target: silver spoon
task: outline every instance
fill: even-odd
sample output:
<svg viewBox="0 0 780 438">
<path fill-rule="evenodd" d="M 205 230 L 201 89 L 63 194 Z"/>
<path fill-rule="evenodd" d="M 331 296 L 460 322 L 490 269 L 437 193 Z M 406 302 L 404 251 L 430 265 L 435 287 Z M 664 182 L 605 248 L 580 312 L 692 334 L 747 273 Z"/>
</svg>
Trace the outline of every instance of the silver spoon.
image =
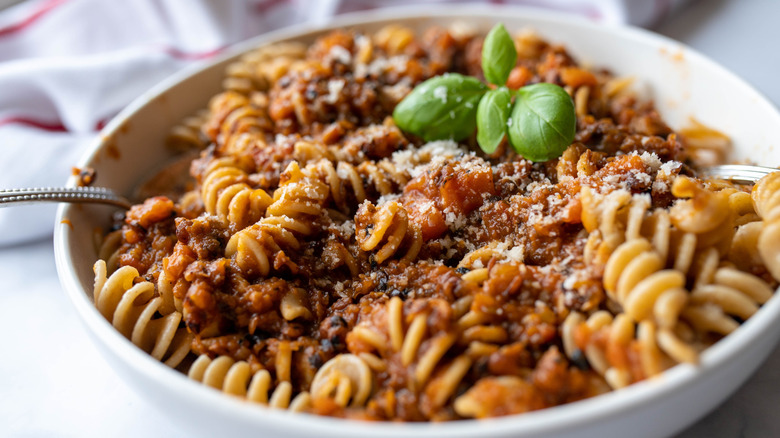
<svg viewBox="0 0 780 438">
<path fill-rule="evenodd" d="M 102 203 L 128 209 L 133 205 L 128 199 L 115 193 L 111 189 L 99 187 L 75 187 L 71 188 L 42 188 L 20 189 L 0 189 L 0 207 L 29 203 L 46 202 Z M 743 165 L 721 165 L 706 168 L 700 173 L 705 177 L 716 179 L 730 180 L 739 183 L 754 183 L 763 177 L 771 173 L 780 171 L 780 169 L 761 166 Z"/>
</svg>

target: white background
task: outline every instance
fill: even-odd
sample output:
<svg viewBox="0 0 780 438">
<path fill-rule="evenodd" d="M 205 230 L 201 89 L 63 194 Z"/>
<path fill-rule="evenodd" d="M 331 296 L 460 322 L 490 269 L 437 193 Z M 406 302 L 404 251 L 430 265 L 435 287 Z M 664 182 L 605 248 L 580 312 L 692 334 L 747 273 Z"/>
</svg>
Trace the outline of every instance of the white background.
<svg viewBox="0 0 780 438">
<path fill-rule="evenodd" d="M 155 437 L 176 438 L 184 435 L 162 412 L 156 411 L 119 379 L 93 347 L 57 279 L 51 239 L 21 246 L 0 248 L 0 409 L 0 437 Z M 780 24 L 780 0 L 698 0 L 656 26 L 655 30 L 699 50 L 747 80 L 762 92 L 776 105 L 780 105 Z M 780 436 L 780 349 L 776 349 L 755 375 L 723 405 L 679 436 L 684 437 L 759 437 Z"/>
</svg>

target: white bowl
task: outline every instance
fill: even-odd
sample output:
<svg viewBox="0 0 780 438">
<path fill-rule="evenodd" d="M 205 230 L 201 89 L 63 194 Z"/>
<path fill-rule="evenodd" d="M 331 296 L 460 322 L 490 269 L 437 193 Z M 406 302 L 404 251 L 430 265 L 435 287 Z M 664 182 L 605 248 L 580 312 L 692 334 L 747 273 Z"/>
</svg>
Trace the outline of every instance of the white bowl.
<svg viewBox="0 0 780 438">
<path fill-rule="evenodd" d="M 368 423 L 271 410 L 222 395 L 157 362 L 125 339 L 101 316 L 92 303 L 93 263 L 97 256 L 93 239 L 95 228 L 108 226 L 110 209 L 105 207 L 64 205 L 59 210 L 55 235 L 56 262 L 60 279 L 92 337 L 118 373 L 144 397 L 194 435 L 207 436 L 248 434 L 268 436 L 321 437 L 500 437 L 665 436 L 683 429 L 719 404 L 748 378 L 771 351 L 780 336 L 780 299 L 774 298 L 735 332 L 705 351 L 698 366 L 680 365 L 655 378 L 606 395 L 550 409 L 484 421 L 472 420 L 434 424 Z M 578 60 L 589 65 L 606 67 L 619 75 L 633 75 L 649 90 L 663 116 L 673 129 L 685 126 L 691 116 L 730 135 L 735 147 L 733 159 L 777 165 L 776 153 L 780 140 L 780 113 L 744 81 L 699 54 L 674 41 L 643 30 L 602 25 L 567 16 L 529 9 L 448 5 L 444 7 L 376 11 L 342 16 L 323 29 L 300 26 L 266 34 L 240 45 L 233 53 L 199 69 L 187 71 L 171 78 L 137 99 L 108 125 L 79 166 L 97 169 L 97 184 L 128 193 L 158 164 L 171 157 L 162 142 L 170 127 L 207 104 L 209 97 L 219 92 L 224 68 L 237 54 L 263 43 L 287 40 L 309 42 L 326 31 L 347 26 L 372 32 L 387 23 L 400 22 L 415 28 L 463 20 L 485 31 L 499 20 L 511 30 L 530 27 L 550 41 L 563 43 Z M 73 227 L 61 224 L 67 218 Z"/>
</svg>

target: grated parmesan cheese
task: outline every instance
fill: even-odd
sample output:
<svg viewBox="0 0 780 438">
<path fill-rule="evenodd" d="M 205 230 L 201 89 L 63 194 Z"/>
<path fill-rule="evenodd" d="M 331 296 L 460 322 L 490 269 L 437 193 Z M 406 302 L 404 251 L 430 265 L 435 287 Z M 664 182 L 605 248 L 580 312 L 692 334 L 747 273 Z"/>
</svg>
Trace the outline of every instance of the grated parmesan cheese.
<svg viewBox="0 0 780 438">
<path fill-rule="evenodd" d="M 355 225 L 353 220 L 348 220 L 340 224 L 335 225 L 336 229 L 338 230 L 342 237 L 348 239 L 352 237 L 355 233 Z"/>
<path fill-rule="evenodd" d="M 639 171 L 635 169 L 631 169 L 630 173 L 636 180 L 645 185 L 649 185 L 651 184 L 653 179 L 652 180 L 651 176 L 646 173 Z"/>
<path fill-rule="evenodd" d="M 397 201 L 401 199 L 402 195 L 401 193 L 392 193 L 390 194 L 384 195 L 379 198 L 376 203 L 377 207 L 381 206 L 389 202 Z"/>
<path fill-rule="evenodd" d="M 333 60 L 341 63 L 347 65 L 351 64 L 352 58 L 352 54 L 345 48 L 338 45 L 334 45 L 330 50 L 328 56 Z"/>
<path fill-rule="evenodd" d="M 663 165 L 658 155 L 652 152 L 645 151 L 639 156 L 645 166 L 654 173 L 658 172 L 659 168 Z M 637 154 L 634 151 L 633 154 Z"/>
<path fill-rule="evenodd" d="M 660 167 L 659 172 L 661 172 L 667 175 L 671 175 L 673 173 L 678 169 L 682 167 L 682 163 L 677 161 L 670 161 L 663 163 Z"/>
<path fill-rule="evenodd" d="M 522 246 L 516 246 L 505 252 L 506 257 L 510 260 L 522 263 L 524 259 L 524 254 Z"/>
<path fill-rule="evenodd" d="M 407 173 L 414 178 L 424 172 L 426 165 L 436 162 L 445 161 L 468 153 L 466 148 L 451 140 L 441 140 L 427 143 L 419 148 L 412 147 L 408 149 L 397 151 L 392 155 L 392 160 L 395 166 L 399 171 Z"/>
<path fill-rule="evenodd" d="M 444 214 L 445 223 L 451 231 L 458 230 L 462 228 L 466 225 L 467 221 L 466 217 L 461 214 L 457 214 L 448 207 L 448 208 L 444 210 Z"/>
<path fill-rule="evenodd" d="M 328 89 L 329 93 L 324 99 L 327 103 L 334 104 L 339 100 L 340 94 L 346 84 L 346 82 L 342 79 L 331 79 L 328 83 Z"/>
</svg>

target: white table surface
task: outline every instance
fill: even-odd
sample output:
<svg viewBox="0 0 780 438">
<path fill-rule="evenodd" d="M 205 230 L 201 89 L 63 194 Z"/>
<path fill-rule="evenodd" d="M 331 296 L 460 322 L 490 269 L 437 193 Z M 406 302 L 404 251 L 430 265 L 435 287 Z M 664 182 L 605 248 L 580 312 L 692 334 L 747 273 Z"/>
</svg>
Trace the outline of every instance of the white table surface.
<svg viewBox="0 0 780 438">
<path fill-rule="evenodd" d="M 0 332 L 3 336 L 0 358 L 0 437 L 124 437 L 175 438 L 185 436 L 164 414 L 155 410 L 116 375 L 93 346 L 57 279 L 51 239 L 24 245 L 0 248 Z M 780 107 L 780 52 L 777 47 L 780 42 L 780 0 L 698 0 L 657 26 L 655 30 L 694 47 L 744 78 Z M 720 407 L 681 434 L 680 437 L 765 437 L 780 436 L 780 347 L 752 378 Z"/>
</svg>

